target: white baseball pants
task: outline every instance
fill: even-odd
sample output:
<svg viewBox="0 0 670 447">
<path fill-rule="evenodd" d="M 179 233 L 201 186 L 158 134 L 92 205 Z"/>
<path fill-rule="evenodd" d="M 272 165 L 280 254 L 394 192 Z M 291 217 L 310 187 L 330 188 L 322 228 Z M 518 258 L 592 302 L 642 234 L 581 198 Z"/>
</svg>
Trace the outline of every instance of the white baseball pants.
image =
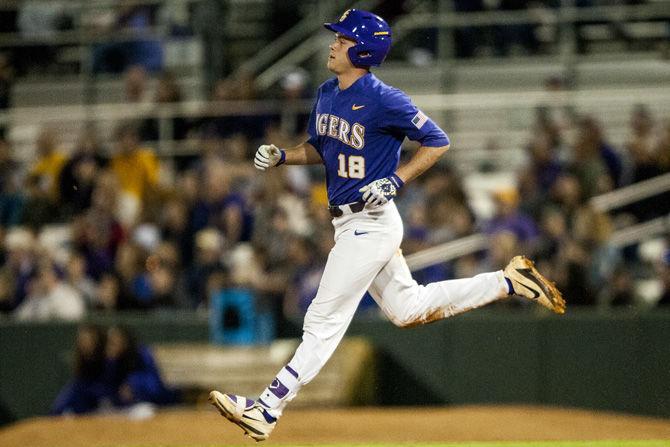
<svg viewBox="0 0 670 447">
<path fill-rule="evenodd" d="M 406 327 L 427 323 L 470 310 L 507 296 L 508 290 L 502 271 L 480 274 L 470 278 L 442 281 L 423 286 L 414 281 L 399 248 L 403 237 L 403 223 L 395 205 L 392 201 L 380 207 L 338 217 L 332 220 L 335 230 L 335 244 L 329 255 L 317 294 L 307 311 L 304 321 L 302 342 L 287 367 L 282 368 L 271 386 L 264 391 L 260 398 L 274 416 L 279 417 L 287 403 L 294 398 L 301 387 L 313 379 L 331 356 L 343 337 L 364 294 L 368 290 L 387 317 L 397 326 Z"/>
</svg>

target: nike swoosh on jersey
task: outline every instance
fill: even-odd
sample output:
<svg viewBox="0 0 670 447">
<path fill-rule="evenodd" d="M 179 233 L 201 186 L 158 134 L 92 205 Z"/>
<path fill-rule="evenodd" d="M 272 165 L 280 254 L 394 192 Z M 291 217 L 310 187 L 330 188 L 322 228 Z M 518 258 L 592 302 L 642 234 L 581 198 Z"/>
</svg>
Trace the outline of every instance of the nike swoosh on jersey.
<svg viewBox="0 0 670 447">
<path fill-rule="evenodd" d="M 357 110 L 361 109 L 365 107 L 365 105 L 358 105 L 358 106 L 354 104 L 352 106 L 352 110 L 356 111 Z"/>
<path fill-rule="evenodd" d="M 361 235 L 368 234 L 368 232 L 367 231 L 363 232 L 360 232 L 357 230 L 356 229 L 354 233 L 356 236 Z"/>
</svg>

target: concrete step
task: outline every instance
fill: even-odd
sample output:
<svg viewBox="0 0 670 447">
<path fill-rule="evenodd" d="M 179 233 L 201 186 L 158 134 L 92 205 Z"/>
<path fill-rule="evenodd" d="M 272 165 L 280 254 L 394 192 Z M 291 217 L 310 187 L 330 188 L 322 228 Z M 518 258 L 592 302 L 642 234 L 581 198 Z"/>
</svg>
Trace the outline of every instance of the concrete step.
<svg viewBox="0 0 670 447">
<path fill-rule="evenodd" d="M 272 380 L 280 369 L 289 362 L 300 340 L 278 340 L 267 346 L 236 347 L 232 346 L 218 346 L 203 344 L 163 344 L 153 346 L 155 357 L 166 383 L 187 391 L 191 394 L 199 395 L 198 399 L 213 389 L 255 398 Z M 372 376 L 373 352 L 371 345 L 365 340 L 353 337 L 344 339 L 333 356 L 315 379 L 301 391 L 295 401 L 296 405 L 310 406 L 315 405 L 336 406 L 362 402 L 356 392 L 369 388 L 370 384 L 361 387 L 361 381 L 370 380 Z"/>
</svg>

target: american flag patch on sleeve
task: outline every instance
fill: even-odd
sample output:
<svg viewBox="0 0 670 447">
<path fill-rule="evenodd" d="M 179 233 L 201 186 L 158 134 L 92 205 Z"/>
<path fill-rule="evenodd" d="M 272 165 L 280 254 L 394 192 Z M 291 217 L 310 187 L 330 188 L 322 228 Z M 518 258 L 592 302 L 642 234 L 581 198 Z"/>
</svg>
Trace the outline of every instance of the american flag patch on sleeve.
<svg viewBox="0 0 670 447">
<path fill-rule="evenodd" d="M 411 121 L 413 125 L 419 129 L 421 129 L 423 125 L 427 122 L 428 118 L 425 114 L 420 111 L 418 111 L 418 112 Z"/>
</svg>

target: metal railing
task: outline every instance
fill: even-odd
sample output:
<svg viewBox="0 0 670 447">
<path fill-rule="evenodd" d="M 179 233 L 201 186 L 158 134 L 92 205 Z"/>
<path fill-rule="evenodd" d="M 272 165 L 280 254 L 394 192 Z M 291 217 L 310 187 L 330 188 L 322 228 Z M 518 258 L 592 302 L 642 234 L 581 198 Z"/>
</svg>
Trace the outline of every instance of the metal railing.
<svg viewBox="0 0 670 447">
<path fill-rule="evenodd" d="M 546 24 L 557 25 L 574 24 L 578 22 L 600 21 L 613 22 L 627 22 L 639 20 L 664 19 L 670 18 L 670 1 L 664 0 L 656 3 L 637 5 L 597 6 L 580 8 L 571 6 L 562 6 L 555 8 L 551 8 L 505 11 L 470 12 L 465 13 L 451 12 L 447 14 L 435 14 L 419 13 L 407 15 L 395 24 L 394 30 L 410 30 L 430 28 L 456 28 L 501 25 Z"/>
<path fill-rule="evenodd" d="M 326 20 L 335 20 L 336 11 L 331 7 L 327 16 L 321 13 L 308 18 L 313 22 L 303 25 L 311 30 L 310 35 L 304 35 L 300 41 L 294 41 L 298 45 L 288 52 L 281 52 L 277 51 L 273 54 L 268 53 L 265 59 L 270 62 L 274 56 L 274 62 L 269 66 L 259 73 L 256 79 L 256 85 L 262 90 L 269 88 L 282 77 L 284 73 L 288 68 L 302 64 L 306 60 L 321 50 L 327 47 L 327 43 L 331 36 L 326 37 L 322 30 L 322 23 Z M 364 9 L 371 10 L 381 3 L 382 0 L 359 0 L 351 5 L 351 8 Z M 285 34 L 292 33 L 293 30 L 291 30 Z"/>
<path fill-rule="evenodd" d="M 456 94 L 413 95 L 414 102 L 425 111 L 431 113 L 439 124 L 443 111 L 462 115 L 486 113 L 487 118 L 492 124 L 487 128 L 483 123 L 470 130 L 462 128 L 448 121 L 444 127 L 452 135 L 454 151 L 457 155 L 461 149 L 468 149 L 468 153 L 463 153 L 463 161 L 474 163 L 481 161 L 492 161 L 487 158 L 499 156 L 506 160 L 508 154 L 494 153 L 459 140 L 458 135 L 471 139 L 479 135 L 497 135 L 501 144 L 500 151 L 519 151 L 518 143 L 511 143 L 504 136 L 515 136 L 517 142 L 519 134 L 524 132 L 531 123 L 532 111 L 539 106 L 562 108 L 568 106 L 576 110 L 597 111 L 606 124 L 609 113 L 616 114 L 619 121 L 611 124 L 617 126 L 621 124 L 621 114 L 639 104 L 644 104 L 670 116 L 670 89 L 659 88 L 611 89 L 602 89 L 548 93 L 543 91 Z M 235 116 L 240 115 L 255 116 L 273 114 L 284 120 L 294 119 L 296 114 L 309 113 L 313 105 L 312 99 L 287 102 L 278 100 L 213 102 L 198 100 L 186 101 L 176 104 L 155 104 L 149 108 L 144 104 L 88 104 L 28 107 L 16 107 L 0 114 L 0 126 L 27 125 L 47 125 L 57 123 L 112 122 L 124 119 L 155 118 L 159 120 L 159 134 L 163 136 L 172 135 L 171 119 L 177 117 L 190 118 Z M 162 137 L 157 148 L 162 155 L 169 155 L 174 143 Z M 510 110 L 527 115 L 522 121 L 508 116 Z M 460 126 L 467 125 L 469 117 Z M 287 128 L 291 127 L 287 120 Z M 510 146 L 503 145 L 507 141 Z"/>
<path fill-rule="evenodd" d="M 410 270 L 416 271 L 438 263 L 451 261 L 460 257 L 485 250 L 489 246 L 490 240 L 486 234 L 478 233 L 417 252 L 407 256 L 406 260 Z M 590 204 L 595 210 L 603 212 L 622 207 L 665 192 L 670 191 L 670 173 L 650 179 L 591 198 Z M 670 215 L 631 225 L 614 231 L 609 240 L 612 246 L 618 248 L 626 247 L 644 240 L 670 232 Z"/>
<path fill-rule="evenodd" d="M 631 22 L 641 20 L 649 20 L 670 19 L 670 0 L 665 0 L 657 3 L 642 5 L 601 6 L 580 8 L 565 6 L 551 8 L 508 11 L 470 12 L 455 12 L 439 13 L 411 12 L 400 18 L 393 24 L 394 42 L 396 43 L 406 37 L 413 31 L 423 29 L 437 29 L 440 34 L 457 28 L 474 27 L 521 25 L 527 24 L 563 27 L 589 21 L 617 22 Z M 259 74 L 257 81 L 260 88 L 267 88 L 278 79 L 277 74 L 288 66 L 301 64 L 321 51 L 325 51 L 327 41 L 323 34 L 315 33 L 311 38 L 305 41 L 270 67 Z M 565 63 L 567 72 L 569 70 L 575 55 L 575 36 L 564 30 L 562 38 L 568 44 L 559 52 Z M 438 36 L 438 41 L 446 40 Z"/>
<path fill-rule="evenodd" d="M 276 73 L 281 77 L 284 73 L 275 65 L 283 56 L 291 52 L 295 46 L 311 39 L 316 33 L 321 31 L 323 22 L 336 16 L 342 9 L 351 8 L 367 9 L 372 8 L 382 0 L 360 0 L 346 6 L 339 3 L 343 2 L 327 2 L 314 9 L 291 28 L 286 31 L 278 38 L 271 42 L 259 52 L 253 55 L 236 70 L 234 74 L 241 75 L 250 73 L 254 75 L 258 74 L 272 64 L 272 71 Z M 266 88 L 280 78 L 272 78 L 272 83 L 261 88 Z"/>
</svg>

